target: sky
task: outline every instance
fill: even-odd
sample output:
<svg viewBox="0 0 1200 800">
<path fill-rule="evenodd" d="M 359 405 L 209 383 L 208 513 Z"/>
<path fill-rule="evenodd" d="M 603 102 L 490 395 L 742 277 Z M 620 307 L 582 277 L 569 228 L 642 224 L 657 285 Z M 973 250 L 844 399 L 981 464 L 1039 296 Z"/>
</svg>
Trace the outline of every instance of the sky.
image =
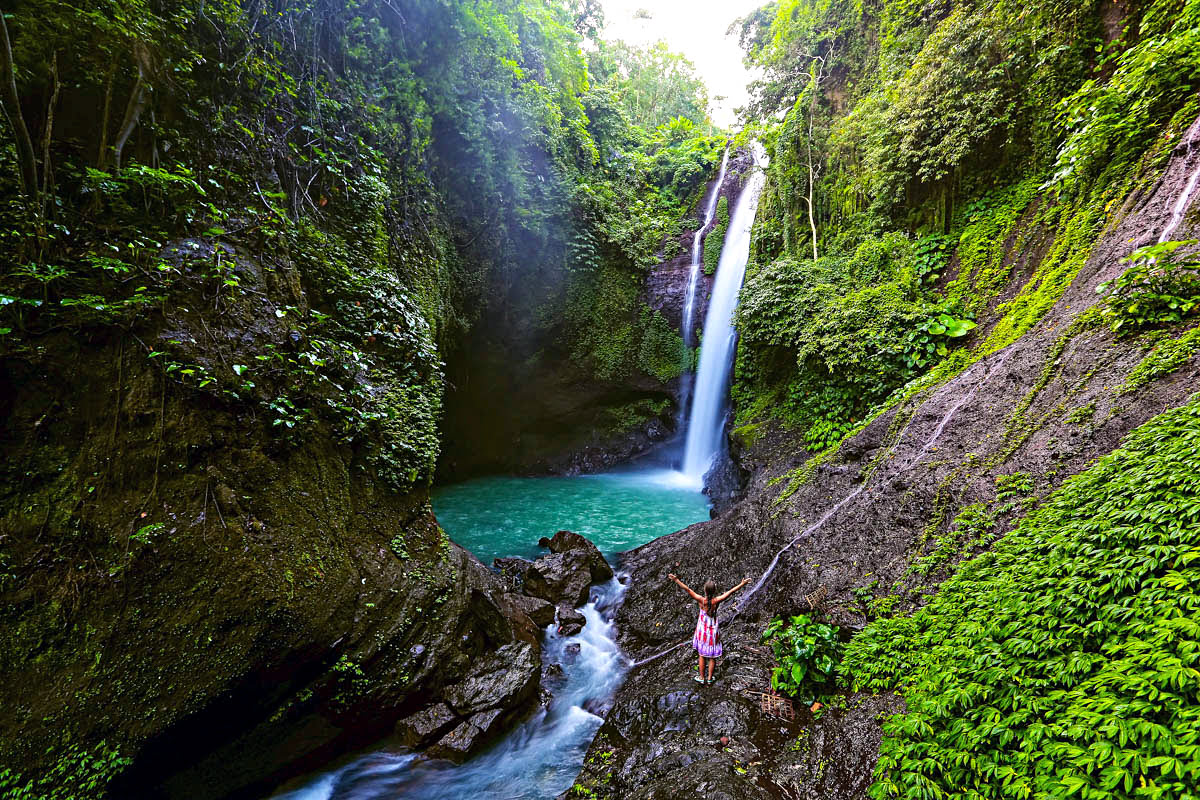
<svg viewBox="0 0 1200 800">
<path fill-rule="evenodd" d="M 671 50 L 682 53 L 694 63 L 700 76 L 708 87 L 711 100 L 710 109 L 714 123 L 731 128 L 736 121 L 735 108 L 746 104 L 746 87 L 752 78 L 742 63 L 742 53 L 735 35 L 726 36 L 726 30 L 733 21 L 764 4 L 768 0 L 602 0 L 606 23 L 604 38 L 645 45 L 663 39 Z M 634 17 L 639 8 L 649 12 L 649 19 Z"/>
</svg>

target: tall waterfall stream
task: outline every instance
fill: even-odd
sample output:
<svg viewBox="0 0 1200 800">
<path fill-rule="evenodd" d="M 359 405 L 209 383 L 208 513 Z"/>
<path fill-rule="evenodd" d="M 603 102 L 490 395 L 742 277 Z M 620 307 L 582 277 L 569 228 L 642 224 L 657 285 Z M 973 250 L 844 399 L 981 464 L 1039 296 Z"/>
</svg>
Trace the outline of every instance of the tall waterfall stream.
<svg viewBox="0 0 1200 800">
<path fill-rule="evenodd" d="M 722 448 L 724 420 L 728 407 L 729 381 L 736 339 L 733 316 L 749 257 L 751 231 L 761 192 L 766 178 L 762 168 L 754 170 L 740 196 L 732 213 L 717 271 L 706 319 L 703 341 L 687 425 L 682 471 L 693 483 L 700 484 Z M 761 167 L 766 159 L 760 146 L 753 147 L 757 167 Z"/>
</svg>

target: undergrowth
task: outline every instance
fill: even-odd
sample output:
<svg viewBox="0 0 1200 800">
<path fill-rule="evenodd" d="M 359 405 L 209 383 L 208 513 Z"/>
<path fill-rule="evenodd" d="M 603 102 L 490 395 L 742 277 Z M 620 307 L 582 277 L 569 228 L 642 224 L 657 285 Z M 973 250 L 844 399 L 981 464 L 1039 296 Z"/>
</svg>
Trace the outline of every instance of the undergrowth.
<svg viewBox="0 0 1200 800">
<path fill-rule="evenodd" d="M 903 692 L 908 711 L 886 722 L 872 798 L 976 797 L 1191 798 L 1200 782 L 1200 469 L 1200 394 L 1183 406 L 1164 413 L 1132 432 L 1120 448 L 1065 483 L 988 552 L 961 566 L 925 607 L 910 615 L 877 620 L 850 643 L 841 669 L 858 690 Z"/>
</svg>

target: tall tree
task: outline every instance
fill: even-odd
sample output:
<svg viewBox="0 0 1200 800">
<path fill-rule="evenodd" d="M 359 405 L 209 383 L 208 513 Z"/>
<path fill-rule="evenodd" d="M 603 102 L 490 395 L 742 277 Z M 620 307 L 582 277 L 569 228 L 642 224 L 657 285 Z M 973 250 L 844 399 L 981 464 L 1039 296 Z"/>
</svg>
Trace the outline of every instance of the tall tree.
<svg viewBox="0 0 1200 800">
<path fill-rule="evenodd" d="M 31 205 L 37 206 L 38 189 L 37 170 L 33 144 L 21 110 L 20 99 L 17 89 L 11 41 L 3 10 L 0 8 L 0 74 L 0 89 L 3 93 L 3 107 L 15 137 L 19 171 L 23 191 Z"/>
</svg>

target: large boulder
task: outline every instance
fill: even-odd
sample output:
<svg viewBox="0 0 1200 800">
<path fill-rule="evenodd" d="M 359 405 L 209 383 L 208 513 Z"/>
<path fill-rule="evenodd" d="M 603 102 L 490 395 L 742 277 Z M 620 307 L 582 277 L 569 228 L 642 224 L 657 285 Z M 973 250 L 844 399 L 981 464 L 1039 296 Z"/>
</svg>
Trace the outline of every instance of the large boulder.
<svg viewBox="0 0 1200 800">
<path fill-rule="evenodd" d="M 426 754 L 433 758 L 442 758 L 461 763 L 484 744 L 490 738 L 490 734 L 501 728 L 497 723 L 503 713 L 499 708 L 477 713 L 461 723 L 434 745 L 427 749 Z"/>
<path fill-rule="evenodd" d="M 445 733 L 459 718 L 445 703 L 439 702 L 430 705 L 396 724 L 396 736 L 401 743 L 409 747 L 418 747 L 435 740 Z"/>
<path fill-rule="evenodd" d="M 540 673 L 540 650 L 529 646 L 523 642 L 515 642 L 485 655 L 476 662 L 466 680 L 443 689 L 443 695 L 450 707 L 462 717 L 485 710 L 519 708 L 535 694 Z"/>
<path fill-rule="evenodd" d="M 506 601 L 527 615 L 538 628 L 543 628 L 555 621 L 555 605 L 543 599 L 520 594 L 511 593 L 503 596 Z"/>
<path fill-rule="evenodd" d="M 493 567 L 514 591 L 521 591 L 523 587 L 526 573 L 533 562 L 528 559 L 515 557 L 494 558 Z"/>
<path fill-rule="evenodd" d="M 592 580 L 588 555 L 584 551 L 574 550 L 541 557 L 533 563 L 526 574 L 524 589 L 525 594 L 543 599 L 555 604 L 584 605 L 587 601 Z"/>
<path fill-rule="evenodd" d="M 573 551 L 585 553 L 587 560 L 592 582 L 599 582 L 609 580 L 613 577 L 613 570 L 595 545 L 585 537 L 572 531 L 560 530 L 552 538 L 542 537 L 539 541 L 539 546 L 548 548 L 553 554 L 560 554 Z"/>
</svg>

